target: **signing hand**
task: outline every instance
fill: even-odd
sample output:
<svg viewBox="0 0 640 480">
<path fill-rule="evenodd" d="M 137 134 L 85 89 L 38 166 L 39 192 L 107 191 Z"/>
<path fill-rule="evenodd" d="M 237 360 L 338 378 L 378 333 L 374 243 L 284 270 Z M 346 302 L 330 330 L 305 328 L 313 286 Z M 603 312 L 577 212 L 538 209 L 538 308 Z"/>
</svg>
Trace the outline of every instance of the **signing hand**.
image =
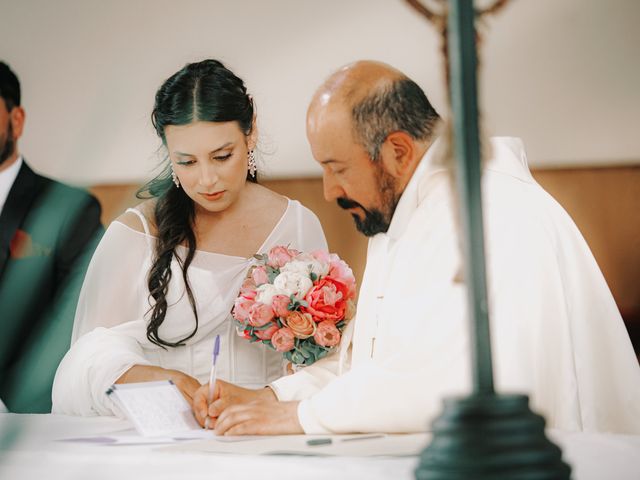
<svg viewBox="0 0 640 480">
<path fill-rule="evenodd" d="M 298 402 L 257 401 L 249 403 L 231 406 L 223 411 L 219 416 L 215 425 L 215 431 L 217 435 L 266 435 L 299 434 L 305 433 L 298 420 L 297 412 Z"/>
<path fill-rule="evenodd" d="M 212 404 L 208 404 L 209 385 L 208 383 L 199 388 L 194 395 L 192 406 L 195 416 L 200 425 L 204 427 L 207 417 L 210 417 L 209 427 L 213 427 L 218 416 L 227 408 L 233 405 L 242 404 L 257 401 L 275 401 L 276 397 L 273 391 L 269 388 L 265 388 L 257 390 L 246 389 L 221 380 L 217 380 L 215 385 Z"/>
</svg>

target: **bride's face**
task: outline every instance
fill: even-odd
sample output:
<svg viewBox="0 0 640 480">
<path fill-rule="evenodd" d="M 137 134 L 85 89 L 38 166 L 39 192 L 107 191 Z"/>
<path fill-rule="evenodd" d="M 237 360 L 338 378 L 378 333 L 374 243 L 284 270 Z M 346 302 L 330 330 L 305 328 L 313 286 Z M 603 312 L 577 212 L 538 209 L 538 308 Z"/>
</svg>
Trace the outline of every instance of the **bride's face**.
<svg viewBox="0 0 640 480">
<path fill-rule="evenodd" d="M 199 207 L 209 212 L 217 212 L 225 210 L 237 200 L 246 183 L 248 151 L 254 145 L 247 145 L 251 140 L 242 132 L 237 122 L 196 122 L 182 126 L 170 125 L 165 128 L 166 144 L 174 170 L 185 193 L 196 203 L 196 209 Z"/>
</svg>

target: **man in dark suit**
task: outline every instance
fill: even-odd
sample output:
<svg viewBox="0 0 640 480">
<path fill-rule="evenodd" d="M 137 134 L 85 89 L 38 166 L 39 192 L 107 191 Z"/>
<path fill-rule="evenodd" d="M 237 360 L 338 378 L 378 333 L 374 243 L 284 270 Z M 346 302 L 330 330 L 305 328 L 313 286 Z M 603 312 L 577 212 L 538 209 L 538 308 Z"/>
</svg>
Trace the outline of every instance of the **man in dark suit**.
<svg viewBox="0 0 640 480">
<path fill-rule="evenodd" d="M 76 305 L 86 268 L 103 230 L 100 220 L 100 206 L 96 199 L 85 191 L 68 186 L 34 173 L 19 154 L 17 143 L 23 131 L 25 113 L 20 103 L 20 86 L 17 77 L 4 62 L 0 62 L 0 398 L 11 412 L 48 412 L 51 408 L 51 387 L 58 364 L 69 347 Z"/>
</svg>

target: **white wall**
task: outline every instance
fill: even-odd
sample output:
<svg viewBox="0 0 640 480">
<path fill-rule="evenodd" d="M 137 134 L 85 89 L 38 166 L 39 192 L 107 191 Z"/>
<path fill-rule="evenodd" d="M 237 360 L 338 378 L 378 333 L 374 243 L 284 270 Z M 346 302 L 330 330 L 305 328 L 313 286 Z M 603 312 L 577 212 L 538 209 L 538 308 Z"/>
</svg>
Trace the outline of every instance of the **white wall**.
<svg viewBox="0 0 640 480">
<path fill-rule="evenodd" d="M 79 184 L 138 181 L 148 178 L 157 162 L 158 141 L 148 121 L 155 91 L 164 79 L 190 61 L 211 57 L 220 59 L 246 81 L 257 102 L 264 150 L 272 152 L 263 156 L 263 172 L 276 177 L 318 174 L 304 136 L 305 107 L 315 88 L 332 70 L 355 59 L 371 58 L 389 62 L 419 82 L 439 109 L 445 109 L 438 39 L 430 25 L 400 0 L 113 0 L 0 0 L 0 58 L 8 62 L 21 78 L 27 118 L 27 130 L 19 146 L 37 170 Z M 492 21 L 483 54 L 482 92 L 485 117 L 493 133 L 523 136 L 532 165 L 640 163 L 640 28 L 640 0 L 514 0 L 504 13 Z"/>
</svg>

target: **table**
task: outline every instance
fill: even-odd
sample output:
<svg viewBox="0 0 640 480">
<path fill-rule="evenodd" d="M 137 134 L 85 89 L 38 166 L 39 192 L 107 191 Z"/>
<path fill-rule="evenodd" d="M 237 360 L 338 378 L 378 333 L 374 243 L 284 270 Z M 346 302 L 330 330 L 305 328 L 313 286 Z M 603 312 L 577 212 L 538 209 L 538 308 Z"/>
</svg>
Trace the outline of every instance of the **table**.
<svg viewBox="0 0 640 480">
<path fill-rule="evenodd" d="M 168 452 L 155 445 L 111 446 L 55 441 L 62 438 L 110 434 L 132 428 L 128 421 L 107 417 L 82 418 L 57 415 L 21 415 L 4 413 L 0 418 L 0 480 L 52 480 L 119 479 L 162 480 L 246 478 L 265 480 L 303 479 L 412 479 L 418 457 L 329 457 L 210 454 L 186 452 Z M 573 479 L 578 480 L 640 480 L 640 436 L 605 434 L 573 433 L 550 431 L 548 435 L 563 448 L 565 458 L 573 467 Z"/>
</svg>

